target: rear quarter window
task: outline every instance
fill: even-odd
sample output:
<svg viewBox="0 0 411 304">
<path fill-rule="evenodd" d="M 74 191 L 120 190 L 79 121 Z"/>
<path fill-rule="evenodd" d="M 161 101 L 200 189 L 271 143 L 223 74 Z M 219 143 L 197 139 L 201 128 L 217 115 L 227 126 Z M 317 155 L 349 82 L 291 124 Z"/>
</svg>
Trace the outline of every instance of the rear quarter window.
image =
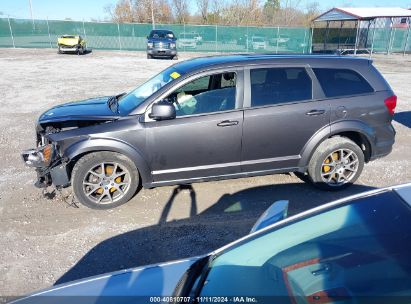
<svg viewBox="0 0 411 304">
<path fill-rule="evenodd" d="M 318 68 L 314 68 L 313 70 L 322 87 L 326 97 L 349 96 L 353 95 L 371 93 L 375 91 L 368 82 L 358 73 L 352 70 L 346 69 L 338 69 Z"/>
</svg>

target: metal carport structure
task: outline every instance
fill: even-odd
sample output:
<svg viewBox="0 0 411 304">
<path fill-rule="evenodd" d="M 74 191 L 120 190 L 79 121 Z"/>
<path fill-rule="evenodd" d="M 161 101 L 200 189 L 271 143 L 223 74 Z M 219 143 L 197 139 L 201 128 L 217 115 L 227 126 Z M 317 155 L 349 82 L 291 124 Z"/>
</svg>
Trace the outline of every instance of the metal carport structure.
<svg viewBox="0 0 411 304">
<path fill-rule="evenodd" d="M 378 7 L 368 8 L 336 7 L 320 15 L 312 21 L 312 52 L 336 52 L 341 54 L 365 52 L 371 54 L 375 51 L 388 53 L 393 50 L 397 52 L 401 50 L 404 54 L 411 43 L 409 43 L 411 16 L 411 10 L 397 7 Z"/>
</svg>

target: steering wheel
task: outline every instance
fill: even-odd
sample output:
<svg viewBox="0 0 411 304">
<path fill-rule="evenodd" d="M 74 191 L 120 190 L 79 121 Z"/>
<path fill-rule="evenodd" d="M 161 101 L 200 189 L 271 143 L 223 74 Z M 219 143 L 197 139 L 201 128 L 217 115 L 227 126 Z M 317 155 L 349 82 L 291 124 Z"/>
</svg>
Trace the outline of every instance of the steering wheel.
<svg viewBox="0 0 411 304">
<path fill-rule="evenodd" d="M 168 101 L 169 103 L 174 105 L 175 104 L 177 112 L 179 110 L 181 110 L 181 106 L 177 99 L 177 95 L 173 94 L 169 96 L 166 99 L 167 103 Z"/>
</svg>

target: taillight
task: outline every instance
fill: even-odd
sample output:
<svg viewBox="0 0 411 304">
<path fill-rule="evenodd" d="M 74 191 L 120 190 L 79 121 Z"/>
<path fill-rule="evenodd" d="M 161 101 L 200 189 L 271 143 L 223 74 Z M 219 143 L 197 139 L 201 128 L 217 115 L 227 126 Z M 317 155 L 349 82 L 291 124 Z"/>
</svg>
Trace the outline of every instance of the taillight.
<svg viewBox="0 0 411 304">
<path fill-rule="evenodd" d="M 395 110 L 397 102 L 397 96 L 393 95 L 384 100 L 384 102 L 391 115 L 394 115 Z"/>
</svg>

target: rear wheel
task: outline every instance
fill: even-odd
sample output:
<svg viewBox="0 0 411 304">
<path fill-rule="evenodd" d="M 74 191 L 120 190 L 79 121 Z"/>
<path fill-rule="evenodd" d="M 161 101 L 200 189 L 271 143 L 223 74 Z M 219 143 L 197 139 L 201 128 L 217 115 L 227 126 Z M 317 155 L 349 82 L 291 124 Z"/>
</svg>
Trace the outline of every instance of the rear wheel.
<svg viewBox="0 0 411 304">
<path fill-rule="evenodd" d="M 363 152 L 357 144 L 347 138 L 341 137 L 333 137 L 320 144 L 314 153 L 310 161 L 308 168 L 308 175 L 315 186 L 322 189 L 331 191 L 343 189 L 354 183 L 357 180 L 361 173 L 364 165 L 364 156 Z"/>
<path fill-rule="evenodd" d="M 79 202 L 88 207 L 95 209 L 110 209 L 121 205 L 129 201 L 136 192 L 139 184 L 139 176 L 138 171 L 133 162 L 122 154 L 111 152 L 97 152 L 86 155 L 79 160 L 73 168 L 72 179 L 73 190 L 75 195 Z"/>
<path fill-rule="evenodd" d="M 152 59 L 153 58 L 152 55 L 148 54 L 147 55 L 147 59 Z"/>
</svg>

